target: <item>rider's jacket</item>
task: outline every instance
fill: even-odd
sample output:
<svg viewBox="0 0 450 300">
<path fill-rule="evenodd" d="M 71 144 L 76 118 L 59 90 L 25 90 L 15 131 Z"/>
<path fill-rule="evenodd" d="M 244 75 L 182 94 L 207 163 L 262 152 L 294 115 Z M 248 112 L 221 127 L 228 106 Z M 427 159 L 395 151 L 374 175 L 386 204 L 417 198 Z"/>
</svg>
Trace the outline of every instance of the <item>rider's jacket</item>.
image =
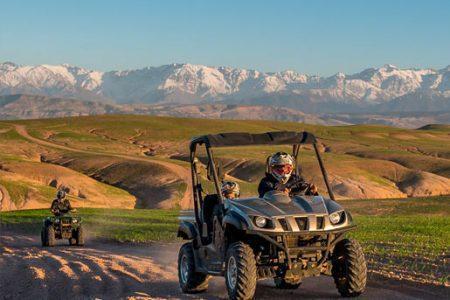
<svg viewBox="0 0 450 300">
<path fill-rule="evenodd" d="M 284 188 L 290 188 L 290 194 L 294 194 L 293 195 L 306 192 L 311 184 L 307 183 L 302 177 L 298 175 L 292 174 L 289 179 L 285 184 L 280 184 L 278 180 L 270 173 L 266 173 L 265 177 L 261 180 L 258 189 L 259 197 L 262 198 L 264 194 L 270 191 L 279 190 L 284 190 Z"/>
<path fill-rule="evenodd" d="M 71 210 L 73 210 L 69 200 L 67 199 L 62 200 L 56 199 L 52 201 L 51 209 L 52 213 L 56 215 L 56 216 L 60 216 L 65 214 L 69 212 Z"/>
</svg>

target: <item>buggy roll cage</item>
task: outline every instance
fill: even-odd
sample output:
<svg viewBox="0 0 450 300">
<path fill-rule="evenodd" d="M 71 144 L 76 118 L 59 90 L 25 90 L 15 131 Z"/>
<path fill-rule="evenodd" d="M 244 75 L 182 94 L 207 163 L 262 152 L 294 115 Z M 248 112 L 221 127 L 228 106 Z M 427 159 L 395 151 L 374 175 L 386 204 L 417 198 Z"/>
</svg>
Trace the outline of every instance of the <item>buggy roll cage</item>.
<svg viewBox="0 0 450 300">
<path fill-rule="evenodd" d="M 202 202 L 202 189 L 197 168 L 198 159 L 196 157 L 197 146 L 205 145 L 208 161 L 208 166 L 211 170 L 215 188 L 220 204 L 224 204 L 220 189 L 219 177 L 211 148 L 225 147 L 242 146 L 263 145 L 267 146 L 272 145 L 293 145 L 292 155 L 295 162 L 294 172 L 298 174 L 298 157 L 300 145 L 305 144 L 310 144 L 313 146 L 327 189 L 329 196 L 333 201 L 335 198 L 328 180 L 328 176 L 317 146 L 317 141 L 314 135 L 308 132 L 299 132 L 279 131 L 277 132 L 269 132 L 256 134 L 244 133 L 225 133 L 205 135 L 193 138 L 190 143 L 190 157 L 195 216 L 197 222 L 201 223 L 199 213 Z"/>
</svg>

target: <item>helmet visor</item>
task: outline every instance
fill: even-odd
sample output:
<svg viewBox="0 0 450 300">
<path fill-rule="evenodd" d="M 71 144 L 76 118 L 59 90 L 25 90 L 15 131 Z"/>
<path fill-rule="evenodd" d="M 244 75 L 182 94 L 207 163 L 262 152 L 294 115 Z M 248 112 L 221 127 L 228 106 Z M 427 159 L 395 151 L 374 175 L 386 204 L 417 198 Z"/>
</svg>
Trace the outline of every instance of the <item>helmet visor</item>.
<svg viewBox="0 0 450 300">
<path fill-rule="evenodd" d="M 282 175 L 291 174 L 293 170 L 293 166 L 289 164 L 286 164 L 282 165 L 276 165 L 272 167 L 273 172 L 279 175 Z"/>
</svg>

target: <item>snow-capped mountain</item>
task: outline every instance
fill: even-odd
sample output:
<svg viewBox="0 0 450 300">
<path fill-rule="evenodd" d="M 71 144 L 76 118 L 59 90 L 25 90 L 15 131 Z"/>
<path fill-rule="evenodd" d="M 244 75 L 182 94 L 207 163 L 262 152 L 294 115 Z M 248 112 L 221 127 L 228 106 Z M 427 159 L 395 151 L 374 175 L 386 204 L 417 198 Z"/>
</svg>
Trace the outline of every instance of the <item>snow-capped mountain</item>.
<svg viewBox="0 0 450 300">
<path fill-rule="evenodd" d="M 444 106 L 448 106 L 450 95 L 450 66 L 440 70 L 426 69 L 400 69 L 391 65 L 386 65 L 380 68 L 371 68 L 355 74 L 347 75 L 340 73 L 330 77 L 311 76 L 291 71 L 268 73 L 250 70 L 226 67 L 215 67 L 187 64 L 175 64 L 124 71 L 101 72 L 68 65 L 56 65 L 22 66 L 7 62 L 0 65 L 0 95 L 17 94 L 21 93 L 74 98 L 88 100 L 104 99 L 119 103 L 181 103 L 186 104 L 221 101 L 227 103 L 276 105 L 299 109 L 308 112 L 325 112 L 365 110 L 377 106 L 390 108 L 385 104 L 399 99 L 413 103 L 427 101 L 428 94 L 443 100 Z M 414 95 L 420 95 L 419 99 Z"/>
</svg>

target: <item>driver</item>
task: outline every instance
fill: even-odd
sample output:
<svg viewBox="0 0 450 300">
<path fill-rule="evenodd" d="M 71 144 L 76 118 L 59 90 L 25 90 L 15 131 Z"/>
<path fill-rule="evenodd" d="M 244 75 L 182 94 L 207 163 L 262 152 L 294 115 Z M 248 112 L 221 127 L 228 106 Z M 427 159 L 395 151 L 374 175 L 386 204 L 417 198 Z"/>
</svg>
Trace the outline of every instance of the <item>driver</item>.
<svg viewBox="0 0 450 300">
<path fill-rule="evenodd" d="M 66 197 L 66 192 L 63 190 L 58 190 L 56 197 L 53 201 L 50 209 L 52 213 L 56 216 L 61 216 L 69 212 L 70 211 L 75 211 L 75 209 L 71 206 L 70 202 Z"/>
<path fill-rule="evenodd" d="M 240 189 L 239 184 L 233 181 L 224 181 L 221 186 L 221 192 L 223 197 L 232 200 L 240 197 Z"/>
<path fill-rule="evenodd" d="M 294 166 L 294 160 L 292 156 L 284 152 L 277 152 L 268 158 L 268 171 L 265 176 L 261 181 L 258 187 L 258 192 L 261 199 L 267 192 L 276 190 L 281 191 L 289 195 L 292 195 L 304 193 L 306 195 L 318 195 L 317 187 L 314 184 L 306 183 L 300 175 L 292 174 Z"/>
</svg>

